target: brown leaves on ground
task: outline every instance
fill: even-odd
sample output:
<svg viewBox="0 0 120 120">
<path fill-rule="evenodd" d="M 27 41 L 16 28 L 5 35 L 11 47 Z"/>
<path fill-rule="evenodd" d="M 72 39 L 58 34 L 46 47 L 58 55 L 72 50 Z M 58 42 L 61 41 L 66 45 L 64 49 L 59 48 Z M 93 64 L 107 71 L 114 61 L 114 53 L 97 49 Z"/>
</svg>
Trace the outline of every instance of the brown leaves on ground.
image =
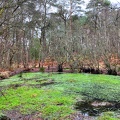
<svg viewBox="0 0 120 120">
<path fill-rule="evenodd" d="M 10 71 L 3 71 L 5 72 L 0 72 L 0 79 L 5 79 L 10 77 Z"/>
</svg>

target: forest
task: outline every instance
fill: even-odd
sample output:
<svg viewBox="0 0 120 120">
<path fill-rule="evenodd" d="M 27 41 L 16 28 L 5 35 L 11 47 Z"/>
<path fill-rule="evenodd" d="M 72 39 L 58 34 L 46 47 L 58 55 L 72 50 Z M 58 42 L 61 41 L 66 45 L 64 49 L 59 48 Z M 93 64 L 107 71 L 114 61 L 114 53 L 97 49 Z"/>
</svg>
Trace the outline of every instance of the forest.
<svg viewBox="0 0 120 120">
<path fill-rule="evenodd" d="M 87 4 L 82 0 L 0 0 L 0 120 L 67 120 L 120 120 L 120 114 L 119 112 L 120 108 L 120 44 L 120 1 L 114 4 L 109 0 L 90 0 Z M 74 111 L 82 111 L 78 113 Z M 93 110 L 96 109 L 97 113 Z M 84 106 L 87 109 L 83 109 Z M 16 116 L 12 115 L 16 113 Z M 45 97 L 40 96 L 41 94 Z"/>
<path fill-rule="evenodd" d="M 120 8 L 119 10 L 120 2 L 117 7 L 117 5 L 113 5 L 107 0 L 92 0 L 88 3 L 86 11 L 82 9 L 81 5 L 84 3 L 80 0 L 69 0 L 65 2 L 61 0 L 60 1 L 52 0 L 10 0 L 9 2 L 5 0 L 3 1 L 1 0 L 0 17 L 0 69 L 6 69 L 11 70 L 22 67 L 22 68 L 43 67 L 46 60 L 50 68 L 54 64 L 58 67 L 58 71 L 62 71 L 64 65 L 72 71 L 70 72 L 75 72 L 75 71 L 79 72 L 83 71 L 100 73 L 99 69 L 110 74 L 115 74 L 119 73 L 120 69 Z"/>
</svg>

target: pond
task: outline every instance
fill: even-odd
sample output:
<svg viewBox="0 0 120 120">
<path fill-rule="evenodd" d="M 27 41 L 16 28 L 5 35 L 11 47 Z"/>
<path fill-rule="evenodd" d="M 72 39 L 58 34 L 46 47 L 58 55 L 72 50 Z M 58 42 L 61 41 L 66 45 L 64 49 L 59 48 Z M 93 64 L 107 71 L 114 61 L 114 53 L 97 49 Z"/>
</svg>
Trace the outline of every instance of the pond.
<svg viewBox="0 0 120 120">
<path fill-rule="evenodd" d="M 120 103 L 115 103 L 100 101 L 91 101 L 93 102 L 89 101 L 81 101 L 83 102 L 79 101 L 75 104 L 75 109 L 78 109 L 76 110 L 81 111 L 83 115 L 88 116 L 99 116 L 101 113 L 109 111 L 116 111 L 120 110 Z"/>
</svg>

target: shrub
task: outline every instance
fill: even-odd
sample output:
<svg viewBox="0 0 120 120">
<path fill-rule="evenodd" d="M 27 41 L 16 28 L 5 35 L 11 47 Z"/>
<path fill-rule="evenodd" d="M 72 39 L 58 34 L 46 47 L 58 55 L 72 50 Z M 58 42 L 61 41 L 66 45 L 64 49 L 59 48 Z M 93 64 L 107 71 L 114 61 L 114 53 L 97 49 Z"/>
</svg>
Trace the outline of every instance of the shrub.
<svg viewBox="0 0 120 120">
<path fill-rule="evenodd" d="M 45 68 L 43 67 L 41 67 L 40 70 L 40 72 L 45 72 Z"/>
</svg>

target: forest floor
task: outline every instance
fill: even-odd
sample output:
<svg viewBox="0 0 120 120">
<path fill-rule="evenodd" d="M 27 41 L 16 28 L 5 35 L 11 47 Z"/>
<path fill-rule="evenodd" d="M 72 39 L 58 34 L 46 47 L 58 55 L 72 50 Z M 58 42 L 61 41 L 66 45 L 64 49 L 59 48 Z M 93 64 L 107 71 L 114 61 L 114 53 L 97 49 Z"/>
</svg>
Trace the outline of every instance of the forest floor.
<svg viewBox="0 0 120 120">
<path fill-rule="evenodd" d="M 7 118 L 17 120 L 120 120 L 120 76 L 104 75 L 95 75 L 89 74 L 65 73 L 61 74 L 55 73 L 44 73 L 37 72 L 33 73 L 23 73 L 21 76 L 20 74 L 13 76 L 8 79 L 1 80 L 0 83 L 0 120 L 4 119 L 2 118 Z"/>
</svg>

